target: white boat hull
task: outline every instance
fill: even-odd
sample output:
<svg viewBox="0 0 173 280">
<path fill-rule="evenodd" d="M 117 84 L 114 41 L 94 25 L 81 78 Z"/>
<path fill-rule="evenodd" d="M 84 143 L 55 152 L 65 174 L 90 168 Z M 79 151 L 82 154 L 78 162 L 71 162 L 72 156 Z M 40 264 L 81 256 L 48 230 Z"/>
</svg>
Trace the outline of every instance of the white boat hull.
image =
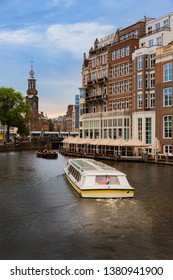
<svg viewBox="0 0 173 280">
<path fill-rule="evenodd" d="M 66 174 L 68 176 L 66 176 L 68 180 L 71 185 L 80 196 L 86 198 L 129 198 L 134 196 L 134 190 L 133 188 L 131 189 L 126 188 L 122 189 L 119 188 L 115 189 L 109 189 L 111 188 L 105 189 L 93 189 L 95 188 L 89 189 L 82 189 L 73 182 L 70 177 Z"/>
</svg>

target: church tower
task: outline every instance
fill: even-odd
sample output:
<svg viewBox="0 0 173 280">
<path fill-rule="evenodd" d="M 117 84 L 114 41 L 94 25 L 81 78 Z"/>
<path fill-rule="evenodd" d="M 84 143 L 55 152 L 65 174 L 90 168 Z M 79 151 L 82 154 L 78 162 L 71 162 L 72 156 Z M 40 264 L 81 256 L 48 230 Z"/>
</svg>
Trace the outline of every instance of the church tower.
<svg viewBox="0 0 173 280">
<path fill-rule="evenodd" d="M 34 76 L 35 72 L 34 74 L 33 65 L 31 61 L 31 69 L 29 72 L 30 78 L 29 76 L 28 83 L 28 88 L 26 94 L 27 92 L 26 100 L 30 103 L 31 109 L 31 116 L 29 124 L 29 130 L 31 131 L 35 131 L 40 130 L 39 113 L 39 100 L 38 95 L 37 97 L 38 92 L 36 88 L 36 80 Z"/>
</svg>

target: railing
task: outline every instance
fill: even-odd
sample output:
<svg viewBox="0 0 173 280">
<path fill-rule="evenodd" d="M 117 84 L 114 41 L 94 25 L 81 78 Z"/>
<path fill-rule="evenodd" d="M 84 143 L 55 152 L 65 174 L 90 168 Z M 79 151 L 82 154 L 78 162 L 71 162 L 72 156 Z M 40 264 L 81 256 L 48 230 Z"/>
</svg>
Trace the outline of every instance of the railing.
<svg viewBox="0 0 173 280">
<path fill-rule="evenodd" d="M 101 112 L 93 113 L 84 114 L 79 118 L 83 120 L 84 119 L 105 117 L 109 117 L 118 116 L 129 115 L 131 114 L 131 110 L 126 109 L 126 110 L 109 111 L 105 112 Z"/>
</svg>

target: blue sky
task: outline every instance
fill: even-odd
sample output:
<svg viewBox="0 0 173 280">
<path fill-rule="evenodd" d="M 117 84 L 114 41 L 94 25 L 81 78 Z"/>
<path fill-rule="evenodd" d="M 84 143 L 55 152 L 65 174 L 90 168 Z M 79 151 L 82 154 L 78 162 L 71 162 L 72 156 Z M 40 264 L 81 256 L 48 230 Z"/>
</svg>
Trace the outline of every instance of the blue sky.
<svg viewBox="0 0 173 280">
<path fill-rule="evenodd" d="M 74 103 L 74 96 L 79 93 L 78 89 L 81 85 L 81 71 L 83 60 L 83 53 L 86 52 L 87 54 L 95 39 L 99 39 L 116 31 L 117 28 L 124 27 L 132 24 L 146 16 L 151 17 L 159 17 L 173 11 L 173 0 L 146 0 L 144 1 L 134 0 L 57 0 L 0 0 L 0 86 L 11 87 L 22 92 L 25 97 L 27 86 L 27 79 L 29 78 L 30 64 L 30 60 L 34 61 L 35 78 L 37 79 L 37 85 L 39 101 L 39 110 L 47 114 L 49 118 L 58 116 L 66 113 L 67 106 Z"/>
</svg>

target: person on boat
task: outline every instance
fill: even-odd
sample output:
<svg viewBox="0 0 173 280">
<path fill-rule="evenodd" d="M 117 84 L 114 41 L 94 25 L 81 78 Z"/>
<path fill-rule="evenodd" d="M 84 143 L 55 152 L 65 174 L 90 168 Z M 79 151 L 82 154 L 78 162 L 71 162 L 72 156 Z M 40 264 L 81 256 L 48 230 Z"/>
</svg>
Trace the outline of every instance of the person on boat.
<svg viewBox="0 0 173 280">
<path fill-rule="evenodd" d="M 110 176 L 107 176 L 106 180 L 106 184 L 107 186 L 110 182 Z"/>
</svg>

